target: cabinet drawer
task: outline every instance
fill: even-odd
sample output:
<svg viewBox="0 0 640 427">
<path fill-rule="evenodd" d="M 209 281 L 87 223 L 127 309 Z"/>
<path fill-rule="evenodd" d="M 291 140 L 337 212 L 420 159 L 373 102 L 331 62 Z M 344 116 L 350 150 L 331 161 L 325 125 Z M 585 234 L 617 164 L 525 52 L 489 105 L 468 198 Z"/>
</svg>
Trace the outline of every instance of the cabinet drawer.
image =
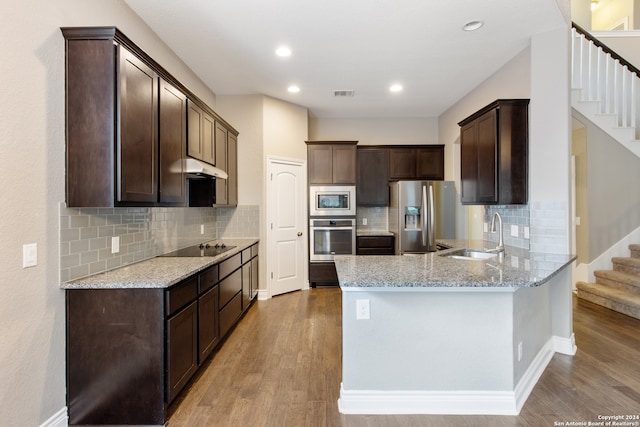
<svg viewBox="0 0 640 427">
<path fill-rule="evenodd" d="M 248 248 L 242 251 L 242 264 L 244 264 L 248 262 L 251 258 L 251 248 Z"/>
<path fill-rule="evenodd" d="M 215 265 L 200 273 L 200 283 L 199 294 L 203 294 L 218 283 L 218 265 Z"/>
<path fill-rule="evenodd" d="M 396 253 L 395 252 L 394 248 L 358 248 L 357 251 L 357 255 L 393 255 Z"/>
<path fill-rule="evenodd" d="M 240 316 L 242 312 L 242 293 L 238 292 L 225 307 L 221 310 L 219 314 L 220 328 L 220 337 L 224 337 L 231 327 L 233 326 Z"/>
<path fill-rule="evenodd" d="M 258 256 L 259 250 L 259 246 L 256 242 L 256 244 L 252 245 L 250 249 L 251 249 L 251 257 L 255 257 Z"/>
<path fill-rule="evenodd" d="M 393 248 L 394 244 L 394 236 L 357 236 L 357 249 L 366 248 Z"/>
<path fill-rule="evenodd" d="M 226 277 L 237 269 L 241 266 L 241 261 L 242 261 L 240 252 L 232 257 L 224 261 L 219 264 L 219 276 L 221 280 Z"/>
<path fill-rule="evenodd" d="M 224 307 L 234 296 L 238 292 L 242 290 L 242 270 L 238 269 L 233 273 L 229 276 L 221 281 L 219 285 L 220 289 L 220 307 Z"/>
<path fill-rule="evenodd" d="M 197 276 L 195 276 L 168 289 L 165 294 L 165 299 L 166 315 L 170 315 L 179 309 L 192 301 L 197 297 L 198 289 L 198 280 Z"/>
</svg>

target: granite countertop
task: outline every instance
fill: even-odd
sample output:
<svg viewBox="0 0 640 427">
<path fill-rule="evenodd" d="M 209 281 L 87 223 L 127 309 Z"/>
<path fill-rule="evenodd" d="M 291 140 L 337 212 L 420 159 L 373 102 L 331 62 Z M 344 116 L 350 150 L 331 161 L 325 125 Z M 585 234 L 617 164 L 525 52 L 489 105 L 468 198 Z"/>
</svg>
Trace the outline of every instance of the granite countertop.
<svg viewBox="0 0 640 427">
<path fill-rule="evenodd" d="M 455 288 L 477 288 L 500 287 L 504 288 L 535 287 L 544 283 L 577 258 L 573 255 L 549 254 L 532 252 L 528 250 L 506 246 L 504 256 L 481 260 L 468 260 L 454 259 L 441 256 L 462 248 L 474 248 L 478 249 L 495 247 L 495 243 L 480 241 L 452 240 L 444 240 L 437 242 L 452 247 L 451 249 L 425 254 L 416 254 L 397 256 L 372 256 L 338 255 L 334 259 L 341 288 L 397 288 L 401 287 L 428 288 L 438 287 Z"/>
<path fill-rule="evenodd" d="M 217 241 L 236 247 L 216 257 L 157 257 L 105 272 L 78 279 L 61 284 L 62 289 L 105 289 L 128 288 L 166 288 L 178 283 L 194 274 L 231 257 L 259 241 L 258 239 L 220 239 Z"/>
</svg>

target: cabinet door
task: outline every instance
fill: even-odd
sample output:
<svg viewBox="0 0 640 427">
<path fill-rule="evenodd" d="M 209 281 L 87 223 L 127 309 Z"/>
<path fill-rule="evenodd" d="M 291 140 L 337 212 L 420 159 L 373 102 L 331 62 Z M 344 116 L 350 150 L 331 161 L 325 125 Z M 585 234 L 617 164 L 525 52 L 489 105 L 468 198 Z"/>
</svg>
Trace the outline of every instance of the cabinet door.
<svg viewBox="0 0 640 427">
<path fill-rule="evenodd" d="M 477 119 L 476 127 L 477 135 L 477 177 L 476 198 L 478 202 L 485 203 L 495 203 L 498 201 L 497 160 L 498 151 L 497 136 L 497 121 L 496 110 L 494 109 Z"/>
<path fill-rule="evenodd" d="M 228 173 L 227 156 L 227 143 L 228 131 L 222 124 L 215 122 L 215 145 L 216 159 L 217 163 L 216 166 Z M 221 179 L 216 179 L 216 205 L 227 205 L 229 200 L 228 195 L 228 189 L 227 180 Z"/>
<path fill-rule="evenodd" d="M 219 323 L 218 318 L 219 314 L 218 295 L 218 287 L 215 286 L 199 297 L 198 304 L 199 336 L 199 364 L 202 364 L 205 359 L 209 356 L 219 341 Z"/>
<path fill-rule="evenodd" d="M 333 183 L 333 151 L 331 145 L 308 145 L 308 178 L 309 184 L 329 184 Z"/>
<path fill-rule="evenodd" d="M 250 261 L 242 266 L 242 307 L 243 311 L 247 309 L 251 301 L 251 280 L 252 276 L 251 269 L 251 263 Z"/>
<path fill-rule="evenodd" d="M 259 257 L 257 256 L 251 259 L 251 298 L 253 298 L 257 295 L 259 288 Z"/>
<path fill-rule="evenodd" d="M 197 369 L 198 364 L 198 334 L 197 301 L 194 302 L 167 320 L 167 388 L 168 402 L 170 403 L 182 389 L 193 375 Z"/>
<path fill-rule="evenodd" d="M 431 180 L 444 180 L 444 146 L 425 146 L 415 149 L 416 169 L 416 179 Z"/>
<path fill-rule="evenodd" d="M 116 200 L 120 202 L 157 202 L 158 196 L 157 166 L 158 160 L 158 76 L 151 68 L 134 55 L 122 47 L 119 47 L 120 63 L 119 72 L 120 132 L 117 139 L 117 172 L 118 182 Z"/>
<path fill-rule="evenodd" d="M 188 133 L 187 154 L 192 157 L 211 164 L 215 165 L 216 158 L 215 147 L 215 122 L 213 117 L 207 113 L 199 106 L 192 101 L 189 101 L 187 118 L 188 124 Z"/>
<path fill-rule="evenodd" d="M 476 201 L 477 173 L 477 139 L 476 122 L 472 122 L 461 127 L 461 168 L 460 172 L 461 176 L 461 203 L 472 203 Z"/>
<path fill-rule="evenodd" d="M 184 94 L 166 81 L 161 78 L 160 83 L 160 93 L 159 106 L 160 110 L 159 131 L 160 183 L 160 202 L 183 205 L 186 201 L 185 192 L 185 179 L 182 169 L 182 160 L 184 156 L 187 132 L 186 125 L 187 99 Z"/>
<path fill-rule="evenodd" d="M 389 173 L 390 179 L 415 179 L 416 175 L 416 165 L 415 152 L 413 148 L 389 148 Z"/>
<path fill-rule="evenodd" d="M 357 151 L 357 168 L 356 197 L 357 205 L 364 206 L 387 206 L 389 201 L 389 189 L 388 185 L 389 175 L 389 152 L 387 148 L 359 148 Z"/>
<path fill-rule="evenodd" d="M 228 196 L 227 204 L 231 206 L 237 206 L 238 202 L 238 180 L 237 173 L 238 175 L 237 166 L 237 136 L 229 132 L 227 138 L 227 172 L 228 176 L 227 181 L 227 198 Z"/>
<path fill-rule="evenodd" d="M 332 182 L 335 184 L 356 184 L 356 145 L 350 145 L 343 146 L 339 145 L 334 145 L 332 148 Z"/>
<path fill-rule="evenodd" d="M 191 157 L 202 160 L 204 157 L 204 152 L 202 132 L 202 124 L 204 113 L 204 111 L 190 100 L 188 102 L 188 110 L 187 117 L 188 133 L 187 154 Z"/>
</svg>

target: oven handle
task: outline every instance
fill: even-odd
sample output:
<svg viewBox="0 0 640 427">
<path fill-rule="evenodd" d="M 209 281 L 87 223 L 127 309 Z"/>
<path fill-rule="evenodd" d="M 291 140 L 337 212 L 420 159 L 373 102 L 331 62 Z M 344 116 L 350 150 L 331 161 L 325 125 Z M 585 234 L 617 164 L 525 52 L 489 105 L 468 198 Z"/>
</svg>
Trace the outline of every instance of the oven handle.
<svg viewBox="0 0 640 427">
<path fill-rule="evenodd" d="M 317 230 L 321 231 L 328 230 L 353 230 L 354 228 L 353 226 L 341 227 L 317 227 L 311 226 L 310 228 L 313 230 Z"/>
</svg>

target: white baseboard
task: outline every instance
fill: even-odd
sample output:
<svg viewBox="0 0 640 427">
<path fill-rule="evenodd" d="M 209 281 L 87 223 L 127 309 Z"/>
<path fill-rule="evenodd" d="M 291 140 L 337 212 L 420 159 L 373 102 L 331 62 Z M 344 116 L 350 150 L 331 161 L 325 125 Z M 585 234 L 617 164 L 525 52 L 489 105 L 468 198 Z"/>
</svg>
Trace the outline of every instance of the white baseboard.
<svg viewBox="0 0 640 427">
<path fill-rule="evenodd" d="M 514 391 L 443 391 L 397 390 L 388 391 L 374 390 L 345 390 L 341 383 L 340 397 L 338 401 L 339 412 L 346 414 L 441 414 L 464 415 L 518 415 L 525 402 L 559 346 L 564 350 L 568 345 L 565 340 L 552 337 L 536 356 L 516 386 Z"/>
<path fill-rule="evenodd" d="M 571 338 L 565 338 L 554 336 L 552 337 L 553 347 L 554 351 L 562 354 L 571 355 L 575 355 L 577 348 L 575 341 L 575 336 L 572 332 Z"/>
<path fill-rule="evenodd" d="M 65 407 L 61 409 L 42 424 L 41 423 L 40 427 L 68 427 L 68 423 L 67 408 Z"/>
<path fill-rule="evenodd" d="M 258 292 L 258 300 L 266 300 L 271 298 L 269 294 L 269 291 L 265 289 L 259 289 Z"/>
</svg>

